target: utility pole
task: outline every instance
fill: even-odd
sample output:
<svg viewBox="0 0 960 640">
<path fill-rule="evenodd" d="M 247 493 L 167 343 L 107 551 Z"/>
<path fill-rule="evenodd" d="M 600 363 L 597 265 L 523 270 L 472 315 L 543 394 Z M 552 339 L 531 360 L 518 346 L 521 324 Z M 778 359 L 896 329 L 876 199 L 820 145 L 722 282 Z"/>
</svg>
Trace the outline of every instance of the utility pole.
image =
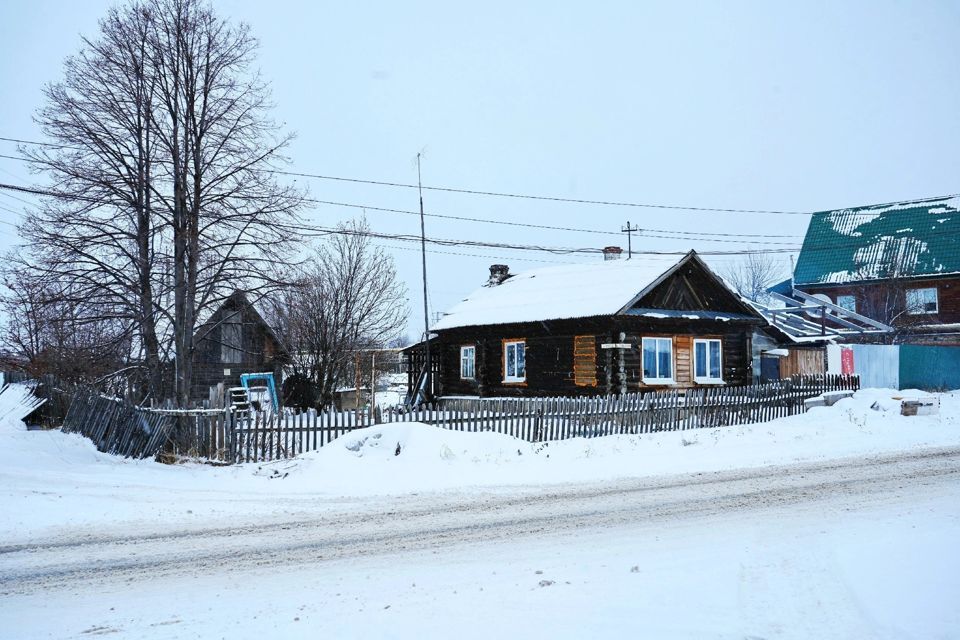
<svg viewBox="0 0 960 640">
<path fill-rule="evenodd" d="M 361 387 L 362 383 L 361 370 L 361 354 L 359 350 L 355 352 L 355 409 L 359 415 L 361 399 Z"/>
<path fill-rule="evenodd" d="M 424 399 L 428 400 L 432 394 L 431 377 L 431 365 L 429 319 L 427 289 L 427 274 L 425 240 L 425 222 L 422 190 L 421 167 L 421 160 L 422 152 L 417 152 L 418 188 L 420 211 L 421 235 L 422 270 L 423 292 L 424 328 L 426 368 L 424 390 Z"/>
<path fill-rule="evenodd" d="M 371 383 L 370 406 L 371 420 L 375 414 L 376 404 L 376 385 L 377 381 L 376 368 L 376 351 L 372 351 L 371 356 Z"/>
<path fill-rule="evenodd" d="M 632 232 L 639 232 L 640 228 L 637 226 L 631 226 L 631 222 L 627 221 L 626 226 L 621 229 L 621 232 L 627 233 L 628 237 L 628 259 L 632 258 Z"/>
</svg>

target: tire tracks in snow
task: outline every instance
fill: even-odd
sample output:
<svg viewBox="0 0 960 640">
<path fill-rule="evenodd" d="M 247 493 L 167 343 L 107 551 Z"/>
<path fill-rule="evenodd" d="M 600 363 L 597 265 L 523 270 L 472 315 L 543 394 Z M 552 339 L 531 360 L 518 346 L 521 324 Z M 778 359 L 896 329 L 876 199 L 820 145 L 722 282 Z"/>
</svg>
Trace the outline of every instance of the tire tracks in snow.
<svg viewBox="0 0 960 640">
<path fill-rule="evenodd" d="M 392 496 L 366 500 L 360 509 L 272 523 L 120 536 L 82 537 L 0 547 L 0 595 L 30 592 L 61 586 L 109 580 L 131 580 L 179 573 L 194 574 L 324 562 L 338 559 L 440 549 L 446 546 L 541 535 L 566 535 L 579 529 L 631 525 L 655 525 L 658 521 L 740 516 L 760 510 L 799 505 L 809 508 L 853 510 L 892 500 L 903 500 L 916 483 L 953 483 L 960 474 L 960 448 L 953 447 L 824 462 L 655 478 L 629 479 L 577 486 L 565 485 L 544 488 L 518 487 L 509 496 L 485 491 L 417 495 L 413 506 L 383 509 L 385 504 L 410 500 L 412 496 Z"/>
</svg>

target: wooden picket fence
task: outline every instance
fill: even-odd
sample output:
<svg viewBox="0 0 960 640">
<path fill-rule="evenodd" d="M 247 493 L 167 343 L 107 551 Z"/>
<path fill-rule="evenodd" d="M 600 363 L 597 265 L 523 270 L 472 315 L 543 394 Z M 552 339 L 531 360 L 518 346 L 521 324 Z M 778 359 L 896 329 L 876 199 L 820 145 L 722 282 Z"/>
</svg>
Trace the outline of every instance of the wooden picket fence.
<svg viewBox="0 0 960 640">
<path fill-rule="evenodd" d="M 228 444 L 232 433 L 232 425 L 229 413 L 222 409 L 212 410 L 170 410 L 139 407 L 127 400 L 106 396 L 89 389 L 75 389 L 61 427 L 64 432 L 81 434 L 91 439 L 99 451 L 128 457 L 145 458 L 156 456 L 169 442 L 173 455 L 223 460 L 228 460 L 233 447 Z"/>
<path fill-rule="evenodd" d="M 372 411 L 310 411 L 297 414 L 287 413 L 266 418 L 260 415 L 234 420 L 232 436 L 227 438 L 226 462 L 263 462 L 291 457 L 320 448 L 338 437 L 355 429 L 398 422 L 421 422 L 447 429 L 472 432 L 494 431 L 532 442 L 621 434 L 636 434 L 763 422 L 804 412 L 804 400 L 827 392 L 859 389 L 859 379 L 855 376 L 802 376 L 760 385 L 672 390 L 599 397 L 517 398 L 443 398 L 434 403 L 407 410 L 376 408 Z"/>
<path fill-rule="evenodd" d="M 406 410 L 378 407 L 372 411 L 312 411 L 293 413 L 240 415 L 225 409 L 171 410 L 138 407 L 126 400 L 108 397 L 86 388 L 74 391 L 62 427 L 65 432 L 79 433 L 91 439 L 100 451 L 140 459 L 157 455 L 165 446 L 176 455 L 234 463 L 279 460 L 319 449 L 347 432 L 379 424 L 421 422 L 447 429 L 473 432 L 494 431 L 532 442 L 722 426 L 762 422 L 803 412 L 805 400 L 825 392 L 859 389 L 857 376 L 801 376 L 762 385 L 660 391 L 601 397 L 515 398 L 443 398 L 430 404 Z"/>
</svg>

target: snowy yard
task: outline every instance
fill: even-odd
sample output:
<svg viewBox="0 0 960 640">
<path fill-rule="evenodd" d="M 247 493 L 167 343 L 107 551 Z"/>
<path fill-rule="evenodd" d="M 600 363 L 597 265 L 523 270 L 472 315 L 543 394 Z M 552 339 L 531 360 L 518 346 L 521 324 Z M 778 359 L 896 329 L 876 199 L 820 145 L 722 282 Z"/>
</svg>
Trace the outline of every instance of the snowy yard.
<svg viewBox="0 0 960 640">
<path fill-rule="evenodd" d="M 960 553 L 960 394 L 942 394 L 939 416 L 900 417 L 897 399 L 916 393 L 866 390 L 834 406 L 760 425 L 603 438 L 534 445 L 498 434 L 449 432 L 418 424 L 389 425 L 353 432 L 321 450 L 291 461 L 220 468 L 121 460 L 98 453 L 80 437 L 52 432 L 27 432 L 12 419 L 0 426 L 0 637 L 27 638 L 361 637 L 404 637 L 907 638 L 960 638 Z"/>
</svg>

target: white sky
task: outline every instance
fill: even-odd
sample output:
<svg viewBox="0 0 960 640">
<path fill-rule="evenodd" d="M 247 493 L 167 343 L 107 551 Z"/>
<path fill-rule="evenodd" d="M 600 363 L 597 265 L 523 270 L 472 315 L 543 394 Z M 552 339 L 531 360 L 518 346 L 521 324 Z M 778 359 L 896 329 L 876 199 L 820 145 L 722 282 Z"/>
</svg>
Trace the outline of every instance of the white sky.
<svg viewBox="0 0 960 640">
<path fill-rule="evenodd" d="M 416 181 L 415 154 L 424 148 L 424 184 L 578 198 L 712 207 L 811 211 L 960 192 L 960 83 L 956 82 L 960 61 L 960 3 L 857 2 L 529 3 L 490 2 L 462 7 L 447 2 L 373 3 L 218 1 L 214 3 L 223 14 L 248 22 L 261 42 L 260 69 L 273 86 L 277 118 L 299 134 L 291 150 L 294 171 L 402 182 Z M 94 35 L 107 1 L 8 0 L 0 5 L 0 82 L 0 136 L 39 139 L 32 119 L 43 83 L 60 79 L 63 58 L 79 48 L 79 33 Z M 643 227 L 698 232 L 794 234 L 797 245 L 806 227 L 807 216 L 704 213 L 550 203 L 427 191 L 427 212 L 616 231 L 628 220 Z M 522 252 L 462 249 L 481 258 L 429 253 L 431 311 L 443 311 L 484 281 L 490 262 L 509 263 L 514 271 L 544 264 L 598 259 Z M 428 236 L 576 247 L 626 246 L 625 238 L 448 221 L 428 218 Z M 307 180 L 313 198 L 400 209 L 417 209 L 415 190 Z M 412 338 L 422 329 L 419 260 L 414 245 L 386 241 L 410 290 Z M 647 238 L 634 242 L 637 249 L 710 251 L 750 245 Z M 419 233 L 416 216 L 370 211 L 367 218 L 375 229 L 389 233 Z M 306 213 L 307 219 L 326 226 L 356 214 L 354 210 L 325 206 Z M 32 179 L 21 162 L 0 158 L 0 181 L 26 184 Z M 15 223 L 24 203 L 0 192 L 0 222 Z M 0 223 L 0 249 L 16 243 L 15 227 Z M 16 155 L 15 145 L 0 141 L 0 154 Z"/>
</svg>

